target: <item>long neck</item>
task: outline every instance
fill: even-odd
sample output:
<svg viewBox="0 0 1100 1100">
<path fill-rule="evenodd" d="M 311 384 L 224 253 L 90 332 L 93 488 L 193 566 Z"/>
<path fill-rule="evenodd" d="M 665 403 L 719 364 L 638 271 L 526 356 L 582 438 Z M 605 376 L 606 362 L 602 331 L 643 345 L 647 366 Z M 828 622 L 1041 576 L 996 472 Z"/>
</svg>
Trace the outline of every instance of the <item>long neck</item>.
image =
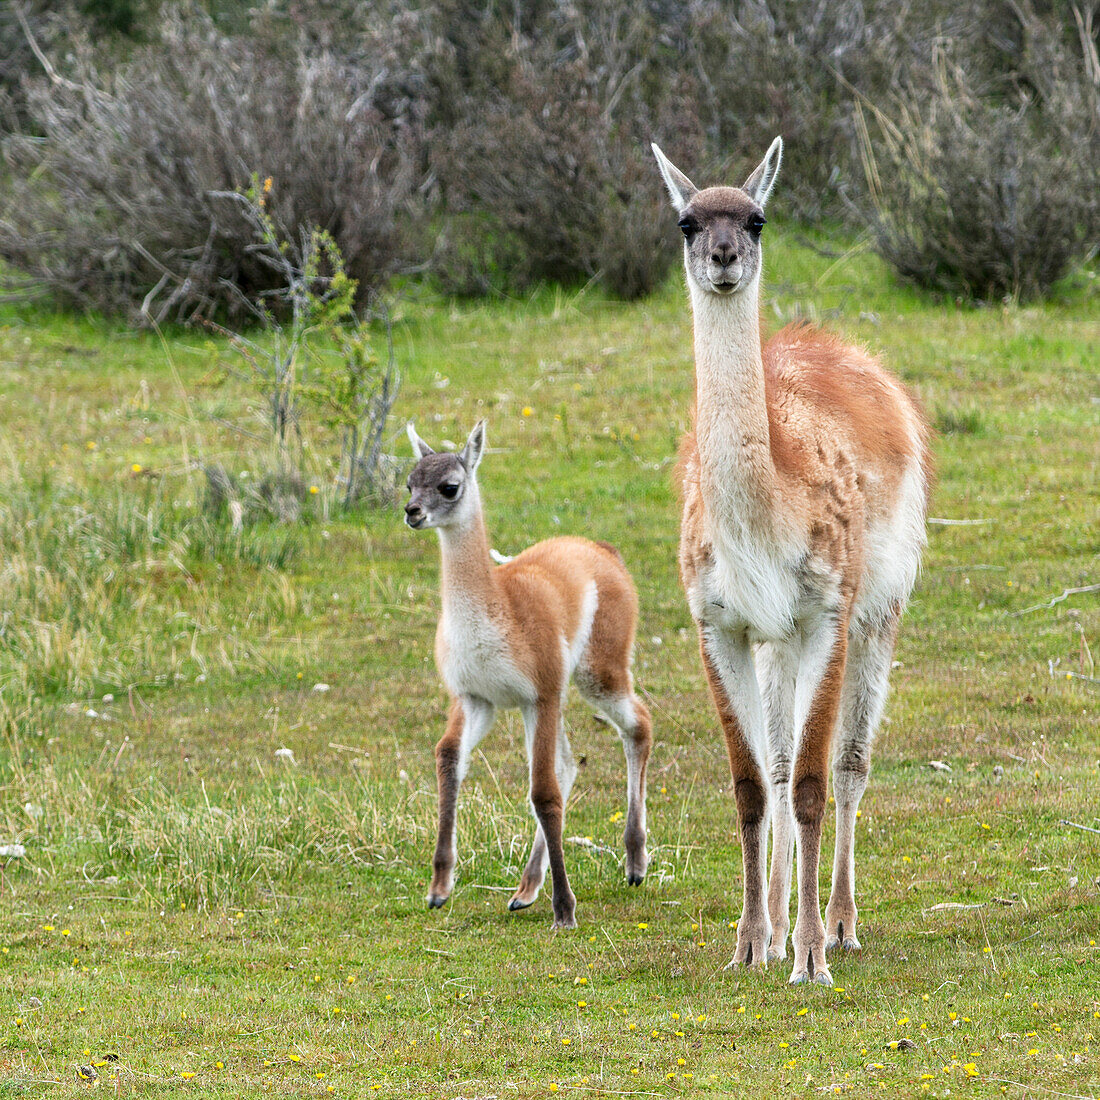
<svg viewBox="0 0 1100 1100">
<path fill-rule="evenodd" d="M 741 523 L 768 524 L 775 506 L 776 474 L 771 452 L 759 328 L 759 281 L 732 296 L 720 296 L 700 290 L 689 277 L 694 320 L 694 341 L 696 368 L 696 405 L 695 424 L 703 497 L 714 518 L 735 516 Z"/>
<path fill-rule="evenodd" d="M 496 585 L 477 483 L 471 479 L 468 484 L 461 518 L 456 523 L 438 528 L 441 548 L 441 581 L 443 608 L 445 613 L 458 601 L 468 608 L 471 603 L 486 604 L 492 600 Z"/>
</svg>

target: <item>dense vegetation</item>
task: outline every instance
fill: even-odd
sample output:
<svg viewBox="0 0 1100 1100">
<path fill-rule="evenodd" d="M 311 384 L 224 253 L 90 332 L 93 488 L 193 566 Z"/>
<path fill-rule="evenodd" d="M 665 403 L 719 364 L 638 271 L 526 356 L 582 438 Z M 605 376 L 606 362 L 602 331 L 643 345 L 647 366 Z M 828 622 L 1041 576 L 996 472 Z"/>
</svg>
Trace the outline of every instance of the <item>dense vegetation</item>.
<svg viewBox="0 0 1100 1100">
<path fill-rule="evenodd" d="M 439 0 L 211 5 L 209 13 L 172 1 L 89 0 L 66 14 L 39 0 L 0 11 L 6 178 L 0 223 L 0 254 L 12 264 L 22 293 L 47 292 L 61 302 L 160 320 L 229 314 L 270 287 L 270 273 L 250 253 L 251 233 L 227 193 L 271 177 L 271 209 L 291 240 L 319 226 L 333 234 L 364 296 L 397 275 L 419 274 L 451 293 L 517 292 L 546 280 L 576 285 L 595 278 L 626 299 L 649 293 L 662 282 L 673 256 L 648 143 L 653 139 L 700 179 L 739 178 L 778 131 L 788 143 L 783 183 L 789 212 L 807 223 L 828 216 L 871 231 L 876 247 L 900 275 L 955 295 L 988 299 L 1040 296 L 1100 240 L 1100 20 L 1096 0 L 982 0 L 974 4 L 885 0 L 694 2 Z"/>
</svg>

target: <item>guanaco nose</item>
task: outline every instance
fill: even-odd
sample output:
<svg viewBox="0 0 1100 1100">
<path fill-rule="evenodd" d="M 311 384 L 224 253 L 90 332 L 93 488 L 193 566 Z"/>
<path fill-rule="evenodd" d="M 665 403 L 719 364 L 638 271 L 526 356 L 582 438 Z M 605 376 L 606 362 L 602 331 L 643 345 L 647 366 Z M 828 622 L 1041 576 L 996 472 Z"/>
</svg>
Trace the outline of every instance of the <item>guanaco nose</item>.
<svg viewBox="0 0 1100 1100">
<path fill-rule="evenodd" d="M 738 259 L 738 255 L 733 244 L 726 241 L 719 241 L 714 245 L 711 256 L 711 260 L 720 266 L 725 267 L 734 262 Z"/>
<path fill-rule="evenodd" d="M 419 504 L 410 500 L 405 506 L 404 510 L 407 518 L 412 519 L 418 518 L 422 514 L 423 510 Z"/>
</svg>

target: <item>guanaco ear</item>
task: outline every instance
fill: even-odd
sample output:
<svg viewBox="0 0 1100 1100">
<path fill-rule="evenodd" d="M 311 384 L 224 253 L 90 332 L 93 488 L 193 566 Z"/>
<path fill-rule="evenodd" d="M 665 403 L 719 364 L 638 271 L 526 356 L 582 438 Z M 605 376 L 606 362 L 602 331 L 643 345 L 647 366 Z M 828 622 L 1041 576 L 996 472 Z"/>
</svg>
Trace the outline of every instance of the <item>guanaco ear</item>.
<svg viewBox="0 0 1100 1100">
<path fill-rule="evenodd" d="M 470 434 L 466 443 L 458 457 L 470 475 L 477 469 L 484 452 L 486 441 L 486 421 L 483 419 L 478 421 Z"/>
<path fill-rule="evenodd" d="M 406 427 L 408 437 L 413 450 L 414 455 L 418 460 L 436 452 L 431 447 L 419 437 L 411 420 Z"/>
<path fill-rule="evenodd" d="M 763 159 L 746 181 L 742 188 L 761 208 L 765 206 L 777 177 L 781 162 L 783 146 L 781 137 L 777 136 L 772 143 Z"/>
<path fill-rule="evenodd" d="M 663 153 L 656 143 L 650 144 L 656 158 L 661 174 L 669 193 L 673 207 L 679 212 L 684 209 L 698 190 L 685 174 L 678 169 Z"/>
</svg>

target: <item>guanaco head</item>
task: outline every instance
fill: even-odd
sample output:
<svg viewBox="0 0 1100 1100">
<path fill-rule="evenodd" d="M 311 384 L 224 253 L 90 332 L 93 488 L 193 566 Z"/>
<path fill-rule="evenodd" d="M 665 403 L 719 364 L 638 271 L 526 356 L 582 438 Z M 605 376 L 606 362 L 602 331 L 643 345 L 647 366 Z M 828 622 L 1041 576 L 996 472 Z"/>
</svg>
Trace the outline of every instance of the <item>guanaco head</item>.
<svg viewBox="0 0 1100 1100">
<path fill-rule="evenodd" d="M 679 216 L 678 224 L 685 237 L 685 265 L 689 278 L 703 291 L 719 295 L 731 295 L 753 284 L 761 270 L 760 236 L 765 223 L 764 207 L 777 177 L 782 154 L 782 139 L 776 136 L 766 155 L 741 188 L 721 186 L 700 190 L 667 158 L 655 143 L 652 147 L 673 205 Z"/>
<path fill-rule="evenodd" d="M 484 452 L 486 437 L 484 420 L 480 420 L 472 430 L 464 447 L 457 453 L 437 453 L 420 438 L 411 422 L 407 426 L 407 433 L 418 463 L 409 476 L 407 486 L 411 495 L 405 507 L 405 522 L 413 529 L 450 526 L 466 522 L 478 508 L 475 473 Z"/>
</svg>

